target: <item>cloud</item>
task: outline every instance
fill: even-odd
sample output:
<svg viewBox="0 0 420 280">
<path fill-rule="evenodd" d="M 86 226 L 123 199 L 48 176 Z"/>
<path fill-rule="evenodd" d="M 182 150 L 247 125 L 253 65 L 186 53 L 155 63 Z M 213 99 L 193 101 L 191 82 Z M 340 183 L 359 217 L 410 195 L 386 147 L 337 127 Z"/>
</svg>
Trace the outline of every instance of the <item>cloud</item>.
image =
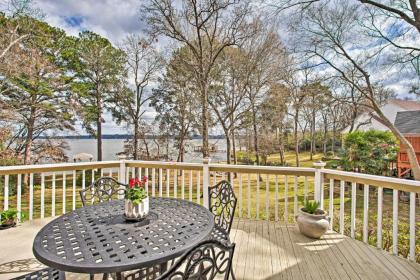
<svg viewBox="0 0 420 280">
<path fill-rule="evenodd" d="M 76 35 L 83 30 L 90 30 L 99 34 L 109 39 L 112 43 L 117 44 L 122 41 L 125 36 L 130 33 L 142 33 L 142 27 L 140 19 L 139 11 L 142 1 L 136 0 L 104 0 L 100 1 L 94 0 L 85 0 L 81 1 L 67 0 L 39 0 L 36 5 L 46 14 L 45 20 L 51 25 L 62 28 L 71 35 Z"/>
</svg>

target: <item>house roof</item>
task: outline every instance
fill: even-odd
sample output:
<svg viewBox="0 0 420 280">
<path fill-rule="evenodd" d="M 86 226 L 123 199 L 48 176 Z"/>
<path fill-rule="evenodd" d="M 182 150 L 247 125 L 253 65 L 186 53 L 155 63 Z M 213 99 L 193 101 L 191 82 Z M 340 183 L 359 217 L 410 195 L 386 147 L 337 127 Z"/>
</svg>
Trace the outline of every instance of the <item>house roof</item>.
<svg viewBox="0 0 420 280">
<path fill-rule="evenodd" d="M 420 110 L 415 110 L 417 111 L 410 111 L 398 112 L 394 123 L 398 130 L 403 134 L 420 134 Z"/>
<path fill-rule="evenodd" d="M 409 111 L 420 110 L 420 101 L 406 100 L 393 99 L 388 102 L 394 104 L 399 107 Z"/>
</svg>

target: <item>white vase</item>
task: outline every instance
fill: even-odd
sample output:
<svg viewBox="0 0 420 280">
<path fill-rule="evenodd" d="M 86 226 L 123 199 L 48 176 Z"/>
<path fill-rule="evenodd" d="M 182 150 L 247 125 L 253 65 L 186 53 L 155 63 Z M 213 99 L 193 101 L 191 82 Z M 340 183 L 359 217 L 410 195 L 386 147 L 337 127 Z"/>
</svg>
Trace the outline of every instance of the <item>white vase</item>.
<svg viewBox="0 0 420 280">
<path fill-rule="evenodd" d="M 136 205 L 132 203 L 132 201 L 128 199 L 125 199 L 125 218 L 134 220 L 135 219 L 140 219 L 145 217 L 149 212 L 149 198 L 147 197 L 140 203 Z"/>
</svg>

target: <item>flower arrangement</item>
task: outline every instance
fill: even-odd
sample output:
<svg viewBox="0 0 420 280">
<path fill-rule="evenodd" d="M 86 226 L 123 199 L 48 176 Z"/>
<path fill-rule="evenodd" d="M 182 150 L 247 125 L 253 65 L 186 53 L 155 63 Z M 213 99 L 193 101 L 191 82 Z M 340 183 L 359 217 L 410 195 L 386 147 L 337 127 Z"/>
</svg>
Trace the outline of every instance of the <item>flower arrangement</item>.
<svg viewBox="0 0 420 280">
<path fill-rule="evenodd" d="M 126 190 L 125 195 L 125 199 L 127 199 L 131 201 L 134 205 L 137 205 L 143 202 L 143 200 L 147 198 L 148 196 L 147 192 L 145 188 L 145 185 L 148 179 L 145 175 L 142 179 L 136 178 L 134 178 L 130 179 L 129 184 L 129 188 Z"/>
</svg>

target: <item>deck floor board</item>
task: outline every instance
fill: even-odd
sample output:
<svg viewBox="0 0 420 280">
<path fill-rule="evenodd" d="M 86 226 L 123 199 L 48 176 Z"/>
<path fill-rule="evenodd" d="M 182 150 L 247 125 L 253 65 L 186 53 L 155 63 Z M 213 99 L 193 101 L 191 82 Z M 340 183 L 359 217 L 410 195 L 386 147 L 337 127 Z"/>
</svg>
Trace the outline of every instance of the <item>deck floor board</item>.
<svg viewBox="0 0 420 280">
<path fill-rule="evenodd" d="M 236 245 L 233 267 L 237 279 L 292 280 L 314 279 L 318 280 L 371 279 L 420 279 L 420 265 L 390 254 L 374 247 L 330 231 L 321 240 L 314 240 L 301 235 L 295 225 L 277 222 L 259 221 L 244 219 L 235 219 L 231 231 L 231 239 Z M 26 223 L 9 230 L 0 232 L 0 280 L 14 277 L 42 267 L 32 255 L 32 245 L 33 239 L 42 226 L 50 220 L 46 219 L 44 222 Z M 67 279 L 72 280 L 90 278 L 86 275 L 78 274 L 66 274 Z"/>
</svg>

